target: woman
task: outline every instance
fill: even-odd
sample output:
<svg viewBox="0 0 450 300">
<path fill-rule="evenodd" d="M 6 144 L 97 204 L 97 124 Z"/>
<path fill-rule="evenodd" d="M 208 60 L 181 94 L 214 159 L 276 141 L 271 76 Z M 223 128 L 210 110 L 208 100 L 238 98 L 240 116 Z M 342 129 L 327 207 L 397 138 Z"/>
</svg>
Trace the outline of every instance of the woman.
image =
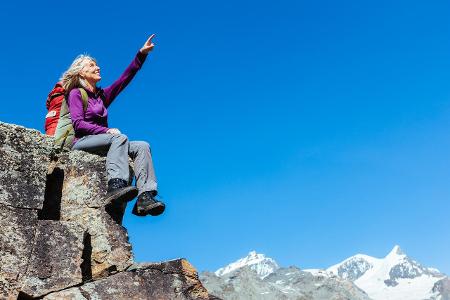
<svg viewBox="0 0 450 300">
<path fill-rule="evenodd" d="M 154 49 L 153 38 L 153 33 L 139 51 L 131 63 L 120 77 L 111 85 L 103 89 L 96 86 L 101 79 L 100 70 L 94 58 L 84 55 L 78 56 L 67 71 L 62 75 L 61 82 L 67 93 L 67 101 L 75 133 L 75 137 L 72 149 L 81 150 L 93 153 L 107 153 L 106 166 L 108 178 L 107 202 L 123 203 L 131 200 L 138 194 L 138 199 L 133 209 L 133 214 L 140 216 L 150 215 L 155 216 L 164 212 L 165 204 L 155 199 L 157 192 L 157 184 L 149 145 L 145 142 L 131 141 L 116 128 L 110 128 L 107 121 L 108 113 L 107 109 L 118 95 L 129 83 L 141 67 L 150 51 Z M 129 156 L 134 160 L 137 189 L 129 186 L 129 167 L 128 160 Z M 82 92 L 79 88 L 85 89 L 88 97 L 88 104 L 85 110 L 83 107 Z"/>
</svg>

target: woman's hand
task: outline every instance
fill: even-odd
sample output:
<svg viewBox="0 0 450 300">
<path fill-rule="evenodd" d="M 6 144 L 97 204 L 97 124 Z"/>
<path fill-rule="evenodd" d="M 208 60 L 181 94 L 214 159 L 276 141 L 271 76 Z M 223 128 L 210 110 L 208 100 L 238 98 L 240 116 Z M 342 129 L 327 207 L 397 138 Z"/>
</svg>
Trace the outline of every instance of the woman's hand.
<svg viewBox="0 0 450 300">
<path fill-rule="evenodd" d="M 140 52 L 144 54 L 148 54 L 149 52 L 153 50 L 154 46 L 154 42 L 153 44 L 152 39 L 154 38 L 155 34 L 152 34 L 148 39 L 141 49 L 140 48 Z"/>
<path fill-rule="evenodd" d="M 110 134 L 116 135 L 121 134 L 120 130 L 116 128 L 112 128 L 108 129 L 107 133 Z"/>
</svg>

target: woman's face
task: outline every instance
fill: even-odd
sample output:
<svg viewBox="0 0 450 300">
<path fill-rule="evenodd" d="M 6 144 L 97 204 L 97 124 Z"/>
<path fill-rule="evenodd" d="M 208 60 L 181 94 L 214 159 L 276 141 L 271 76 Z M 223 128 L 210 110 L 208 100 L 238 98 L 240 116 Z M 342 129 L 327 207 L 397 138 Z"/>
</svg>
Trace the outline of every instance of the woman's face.
<svg viewBox="0 0 450 300">
<path fill-rule="evenodd" d="M 97 65 L 95 61 L 89 59 L 85 61 L 84 65 L 80 74 L 84 79 L 91 83 L 96 83 L 101 80 L 100 72 L 100 68 Z"/>
</svg>

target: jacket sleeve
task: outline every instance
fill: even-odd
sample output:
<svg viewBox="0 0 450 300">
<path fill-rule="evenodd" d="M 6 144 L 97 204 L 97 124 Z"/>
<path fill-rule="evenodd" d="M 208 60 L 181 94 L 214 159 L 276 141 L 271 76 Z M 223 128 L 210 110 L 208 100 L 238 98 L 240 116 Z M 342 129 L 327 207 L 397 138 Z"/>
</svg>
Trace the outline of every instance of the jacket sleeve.
<svg viewBox="0 0 450 300">
<path fill-rule="evenodd" d="M 103 89 L 104 94 L 105 98 L 104 101 L 105 107 L 108 107 L 118 95 L 129 83 L 134 77 L 137 72 L 138 72 L 145 61 L 147 54 L 144 54 L 139 51 L 129 66 L 125 70 L 119 78 L 111 85 Z"/>
<path fill-rule="evenodd" d="M 69 94 L 68 101 L 69 110 L 71 117 L 76 136 L 94 135 L 97 134 L 106 133 L 109 128 L 105 127 L 89 122 L 85 121 L 84 118 L 85 113 L 83 110 L 83 102 L 81 94 L 79 89 L 72 89 Z"/>
</svg>

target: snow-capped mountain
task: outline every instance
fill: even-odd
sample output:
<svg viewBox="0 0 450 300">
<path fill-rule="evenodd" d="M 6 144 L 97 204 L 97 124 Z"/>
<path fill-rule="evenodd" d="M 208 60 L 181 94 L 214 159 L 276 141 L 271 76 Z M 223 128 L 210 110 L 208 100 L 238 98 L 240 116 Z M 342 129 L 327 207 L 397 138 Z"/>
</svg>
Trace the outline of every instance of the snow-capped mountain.
<svg viewBox="0 0 450 300">
<path fill-rule="evenodd" d="M 409 257 L 401 250 L 399 246 L 395 246 L 389 254 L 383 258 L 375 258 L 370 256 L 358 254 L 345 260 L 342 262 L 327 269 L 328 272 L 352 281 L 369 295 L 374 300 L 396 299 L 403 300 L 405 299 L 414 300 L 432 299 L 438 295 L 433 289 L 436 283 L 446 276 L 435 269 L 425 267 Z"/>
<path fill-rule="evenodd" d="M 230 264 L 223 268 L 218 269 L 215 273 L 218 277 L 225 275 L 243 267 L 248 266 L 251 270 L 255 271 L 258 276 L 262 279 L 272 273 L 279 268 L 278 264 L 272 259 L 267 257 L 262 254 L 258 254 L 254 251 L 251 251 L 247 256 L 236 261 Z"/>
<path fill-rule="evenodd" d="M 296 267 L 282 268 L 272 259 L 252 251 L 247 256 L 219 269 L 215 273 L 203 272 L 200 277 L 206 288 L 213 294 L 226 299 L 246 300 L 251 299 L 306 299 L 317 300 L 334 299 L 365 300 L 369 299 L 384 300 L 450 300 L 450 278 L 433 268 L 425 267 L 409 257 L 401 250 L 399 246 L 395 246 L 385 258 L 377 258 L 362 254 L 358 254 L 326 269 L 317 269 L 301 270 Z"/>
<path fill-rule="evenodd" d="M 252 251 L 247 256 L 232 263 L 225 267 L 218 270 L 214 273 L 204 272 L 200 276 L 201 281 L 211 294 L 219 297 L 223 299 L 244 300 L 253 300 L 292 299 L 313 300 L 317 299 L 326 300 L 332 299 L 349 300 L 369 300 L 368 295 L 350 281 L 328 273 L 324 276 L 320 274 L 315 275 L 303 271 L 296 267 L 282 268 L 272 259 Z"/>
</svg>

